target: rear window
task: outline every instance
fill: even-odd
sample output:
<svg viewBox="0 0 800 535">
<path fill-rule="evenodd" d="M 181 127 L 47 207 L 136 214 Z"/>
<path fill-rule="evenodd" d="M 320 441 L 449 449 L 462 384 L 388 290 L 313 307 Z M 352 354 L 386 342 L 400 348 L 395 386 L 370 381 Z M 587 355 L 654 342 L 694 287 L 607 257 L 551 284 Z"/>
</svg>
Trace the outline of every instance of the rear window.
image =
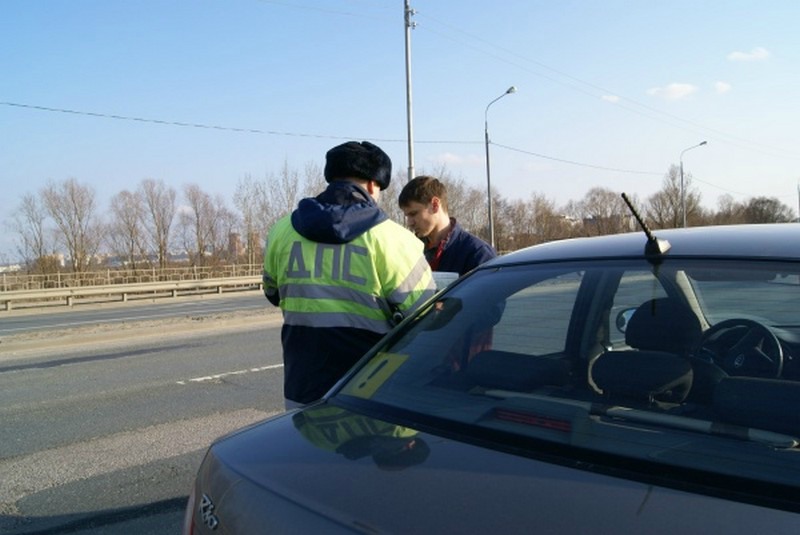
<svg viewBox="0 0 800 535">
<path fill-rule="evenodd" d="M 342 398 L 419 415 L 445 429 L 451 424 L 474 429 L 476 437 L 519 435 L 524 438 L 754 480 L 797 486 L 800 479 L 800 332 L 796 303 L 800 302 L 798 265 L 668 259 L 656 266 L 642 260 L 523 265 L 478 271 L 451 287 L 374 351 L 336 394 Z"/>
</svg>

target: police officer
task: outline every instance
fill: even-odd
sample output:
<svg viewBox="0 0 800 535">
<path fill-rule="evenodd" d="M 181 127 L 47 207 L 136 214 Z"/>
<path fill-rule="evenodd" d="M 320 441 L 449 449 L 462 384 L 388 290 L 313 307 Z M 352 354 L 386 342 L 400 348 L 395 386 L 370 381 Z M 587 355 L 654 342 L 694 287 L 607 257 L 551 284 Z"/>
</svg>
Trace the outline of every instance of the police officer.
<svg viewBox="0 0 800 535">
<path fill-rule="evenodd" d="M 269 231 L 265 251 L 263 280 L 266 298 L 283 311 L 282 341 L 284 365 L 284 395 L 287 409 L 318 400 L 346 371 L 392 327 L 398 316 L 413 310 L 435 293 L 432 274 L 424 257 L 422 243 L 409 231 L 389 218 L 377 205 L 381 190 L 389 186 L 391 175 L 391 160 L 385 152 L 372 143 L 350 141 L 327 151 L 324 175 L 329 187 L 316 197 L 303 199 L 292 213 L 279 220 Z"/>
</svg>

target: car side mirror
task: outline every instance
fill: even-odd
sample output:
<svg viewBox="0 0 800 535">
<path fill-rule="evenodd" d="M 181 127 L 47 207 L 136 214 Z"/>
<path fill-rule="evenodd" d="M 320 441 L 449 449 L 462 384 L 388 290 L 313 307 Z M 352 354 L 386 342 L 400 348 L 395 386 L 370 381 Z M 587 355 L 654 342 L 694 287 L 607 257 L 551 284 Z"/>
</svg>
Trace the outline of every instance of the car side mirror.
<svg viewBox="0 0 800 535">
<path fill-rule="evenodd" d="M 621 333 L 625 333 L 627 329 L 630 320 L 634 313 L 637 308 L 629 308 L 621 311 L 617 314 L 616 319 L 616 327 Z"/>
</svg>

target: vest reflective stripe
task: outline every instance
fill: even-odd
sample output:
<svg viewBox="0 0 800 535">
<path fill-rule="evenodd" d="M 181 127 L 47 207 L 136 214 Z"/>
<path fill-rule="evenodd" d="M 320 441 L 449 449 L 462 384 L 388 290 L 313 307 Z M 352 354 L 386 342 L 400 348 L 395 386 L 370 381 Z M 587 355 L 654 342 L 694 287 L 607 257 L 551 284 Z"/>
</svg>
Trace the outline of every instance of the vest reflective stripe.
<svg viewBox="0 0 800 535">
<path fill-rule="evenodd" d="M 422 242 L 395 221 L 386 220 L 346 244 L 327 244 L 310 241 L 296 232 L 288 216 L 276 223 L 270 231 L 266 246 L 264 265 L 264 280 L 266 285 L 279 290 L 281 307 L 287 324 L 317 327 L 358 327 L 381 333 L 388 332 L 394 310 L 407 312 L 415 309 L 433 295 L 436 288 L 422 251 Z"/>
<path fill-rule="evenodd" d="M 333 312 L 351 314 L 362 316 L 367 320 L 386 321 L 386 318 L 391 317 L 391 310 L 387 301 L 346 288 L 331 286 L 309 285 L 294 284 L 281 287 L 282 309 L 295 313 L 302 313 L 315 314 Z M 358 320 L 353 320 L 356 324 Z"/>
<path fill-rule="evenodd" d="M 389 304 L 386 300 L 349 288 L 329 285 L 293 284 L 288 284 L 280 287 L 280 295 L 287 300 L 294 299 L 327 299 L 340 300 L 359 305 L 366 308 L 375 310 L 379 313 L 381 317 L 386 317 L 385 312 L 390 310 Z"/>
<path fill-rule="evenodd" d="M 415 310 L 420 304 L 432 296 L 435 291 L 435 282 L 431 277 L 424 293 L 426 297 L 420 299 L 414 296 L 415 291 L 423 280 L 429 273 L 427 260 L 422 256 L 404 281 L 389 297 L 389 302 L 399 304 L 405 304 L 407 305 L 400 307 L 409 312 Z M 410 297 L 415 297 L 411 303 L 406 304 L 406 301 Z"/>
<path fill-rule="evenodd" d="M 306 312 L 283 310 L 284 321 L 286 325 L 310 327 L 355 328 L 368 330 L 380 334 L 384 334 L 390 331 L 392 326 L 387 319 L 371 319 L 360 315 L 344 312 L 340 313 L 334 312 Z"/>
</svg>

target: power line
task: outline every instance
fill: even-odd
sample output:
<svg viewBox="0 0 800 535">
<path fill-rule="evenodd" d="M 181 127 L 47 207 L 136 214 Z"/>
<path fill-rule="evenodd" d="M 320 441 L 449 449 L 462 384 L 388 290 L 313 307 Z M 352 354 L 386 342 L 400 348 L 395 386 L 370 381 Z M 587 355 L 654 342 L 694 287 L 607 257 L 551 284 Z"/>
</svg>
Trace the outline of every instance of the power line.
<svg viewBox="0 0 800 535">
<path fill-rule="evenodd" d="M 731 145 L 767 155 L 792 159 L 800 159 L 799 154 L 740 137 L 706 126 L 654 107 L 577 77 L 507 48 L 497 45 L 481 36 L 468 32 L 428 14 L 424 11 L 417 14 L 447 29 L 462 35 L 473 42 L 458 39 L 434 29 L 427 25 L 419 25 L 419 29 L 462 44 L 476 51 L 559 85 L 566 86 L 595 100 L 612 94 L 620 100 L 613 105 L 646 118 L 703 136 L 713 135 L 714 139 L 725 142 Z M 280 0 L 258 0 L 262 3 L 276 5 L 294 9 L 314 11 L 331 14 L 377 20 L 388 20 L 388 18 L 366 15 L 363 9 L 356 11 L 343 11 L 295 2 L 291 3 Z M 508 55 L 556 75 L 552 76 L 536 71 L 509 59 Z M 502 56 L 488 51 L 474 44 L 475 42 L 492 48 L 506 55 Z"/>
<path fill-rule="evenodd" d="M 139 117 L 77 110 L 60 108 L 56 108 L 34 105 L 10 102 L 0 102 L 0 105 L 51 112 L 117 120 L 139 122 L 156 124 L 174 126 L 237 132 L 283 136 L 304 137 L 335 139 L 351 139 L 338 136 L 331 136 L 312 134 L 307 134 L 246 128 L 230 127 L 197 123 L 191 123 Z"/>
<path fill-rule="evenodd" d="M 692 121 L 642 103 L 633 99 L 571 75 L 509 49 L 497 45 L 477 35 L 467 32 L 422 12 L 421 16 L 462 35 L 473 41 L 487 46 L 557 75 L 557 78 L 534 70 L 472 44 L 433 30 L 424 25 L 419 25 L 420 29 L 461 43 L 479 52 L 539 77 L 569 88 L 594 99 L 599 99 L 605 96 L 613 95 L 626 104 L 615 103 L 616 106 L 650 119 L 668 124 L 671 126 L 703 135 L 710 133 L 719 141 L 767 155 L 792 159 L 800 159 L 799 154 L 736 136 Z"/>
<path fill-rule="evenodd" d="M 0 101 L 0 105 L 32 110 L 114 120 L 155 124 L 165 126 L 172 126 L 234 132 L 252 134 L 307 138 L 340 140 L 363 139 L 371 139 L 376 142 L 387 143 L 406 143 L 405 139 L 363 137 L 364 136 L 342 136 L 289 132 L 249 128 L 233 127 L 138 117 L 44 106 Z M 510 151 L 565 164 L 587 168 L 630 174 L 635 174 L 653 176 L 661 176 L 665 173 L 617 168 L 586 163 L 547 155 L 528 150 L 518 148 L 492 142 L 496 146 Z M 481 145 L 483 141 L 455 140 L 418 140 L 414 143 L 434 145 L 440 144 L 459 145 Z M 733 190 L 704 181 L 697 181 L 721 190 L 740 195 L 748 195 L 741 192 Z"/>
<path fill-rule="evenodd" d="M 701 183 L 716 189 L 743 197 L 753 198 L 754 197 L 759 197 L 760 195 L 756 194 L 748 193 L 724 187 L 710 182 L 705 180 L 699 179 L 694 176 L 691 176 L 692 181 Z M 771 196 L 780 199 L 797 198 L 797 195 L 793 194 L 777 195 Z"/>
<path fill-rule="evenodd" d="M 623 173 L 634 174 L 658 176 L 663 176 L 663 173 L 615 168 L 583 163 L 575 161 L 549 156 L 534 152 L 492 142 L 493 145 L 512 151 L 549 160 L 576 166 Z"/>
<path fill-rule="evenodd" d="M 377 142 L 392 143 L 405 143 L 406 139 L 382 138 L 355 136 L 345 136 L 303 133 L 235 127 L 157 119 L 106 113 L 51 107 L 21 103 L 0 101 L 0 105 L 33 110 L 123 121 L 129 121 L 162 125 L 235 132 L 252 134 L 269 135 L 288 137 L 300 137 L 337 140 L 370 139 Z M 482 144 L 482 141 L 448 140 L 422 140 L 417 143 L 434 144 Z"/>
<path fill-rule="evenodd" d="M 492 142 L 493 145 L 511 151 L 570 165 L 588 168 L 621 173 L 654 176 L 664 176 L 666 173 L 615 168 L 590 164 L 549 156 L 531 151 Z M 752 197 L 752 194 L 732 189 L 715 184 L 706 180 L 702 180 L 692 176 L 692 180 L 701 183 L 719 190 L 745 197 Z M 781 198 L 794 198 L 794 194 L 779 196 Z"/>
<path fill-rule="evenodd" d="M 651 120 L 703 136 L 708 136 L 731 145 L 767 155 L 792 159 L 800 159 L 800 155 L 773 146 L 760 143 L 717 130 L 648 105 L 555 68 L 510 49 L 495 44 L 479 35 L 468 32 L 430 15 L 424 11 L 417 14 L 447 29 L 466 37 L 469 41 L 459 39 L 433 29 L 427 25 L 419 25 L 419 29 L 462 44 L 476 51 L 556 84 L 568 87 L 595 100 L 600 99 L 604 96 L 613 95 L 619 99 L 613 105 Z M 385 17 L 366 16 L 363 9 L 359 11 L 345 11 L 332 9 L 301 3 L 291 3 L 280 0 L 259 0 L 260 2 L 294 9 L 314 11 L 331 14 L 377 20 L 389 20 Z M 510 56 L 554 74 L 555 76 L 548 75 L 511 60 Z M 501 52 L 505 57 L 491 52 L 474 44 L 479 43 Z M 586 167 L 603 167 L 575 163 Z M 418 143 L 438 143 L 436 140 Z M 396 140 L 380 140 L 387 142 L 399 142 Z M 557 161 L 559 159 L 546 157 Z M 563 163 L 573 163 L 568 160 Z"/>
</svg>

